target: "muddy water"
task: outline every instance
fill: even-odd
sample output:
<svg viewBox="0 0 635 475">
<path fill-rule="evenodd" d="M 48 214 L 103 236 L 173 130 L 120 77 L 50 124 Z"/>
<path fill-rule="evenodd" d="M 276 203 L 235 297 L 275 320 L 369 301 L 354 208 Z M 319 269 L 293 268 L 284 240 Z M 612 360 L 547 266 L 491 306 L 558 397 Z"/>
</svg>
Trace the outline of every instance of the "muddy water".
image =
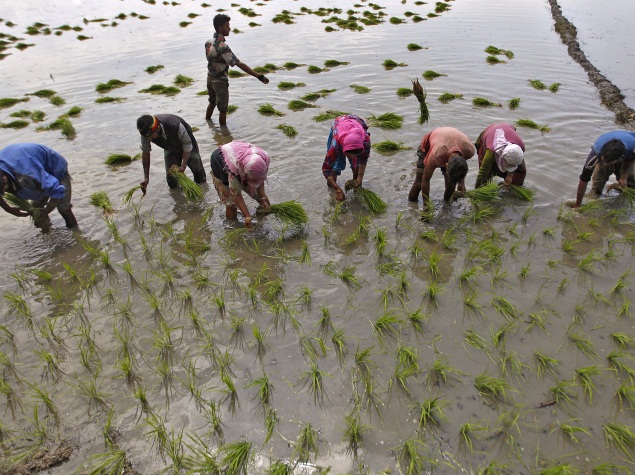
<svg viewBox="0 0 635 475">
<path fill-rule="evenodd" d="M 318 466 L 332 466 L 332 473 L 394 470 L 400 445 L 420 435 L 423 455 L 439 463 L 440 473 L 475 472 L 491 463 L 506 465 L 510 473 L 526 473 L 562 462 L 586 470 L 624 456 L 604 444 L 603 423 L 616 422 L 633 426 L 633 412 L 620 408 L 614 393 L 628 379 L 611 368 L 606 356 L 617 349 L 610 335 L 621 331 L 635 338 L 628 305 L 632 296 L 632 218 L 624 199 L 610 193 L 596 210 L 573 216 L 560 203 L 574 196 L 578 175 L 591 143 L 602 132 L 616 128 L 579 66 L 571 61 L 554 32 L 546 2 L 455 1 L 450 11 L 416 24 L 406 18 L 406 10 L 426 16 L 435 6 L 385 2 L 383 12 L 406 21 L 326 34 L 320 16 L 299 15 L 292 26 L 270 22 L 280 11 L 336 6 L 335 2 L 277 2 L 243 5 L 262 15 L 248 19 L 227 2 L 204 8 L 199 4 L 153 5 L 140 2 L 53 2 L 1 8 L 0 16 L 17 24 L 7 31 L 36 45 L 1 61 L 4 97 L 21 97 L 44 87 L 56 90 L 68 103 L 57 108 L 38 98 L 0 112 L 3 123 L 20 107 L 46 111 L 49 122 L 75 104 L 85 109 L 74 122 L 77 139 L 66 141 L 55 131 L 1 130 L 3 142 L 37 141 L 53 147 L 69 159 L 80 233 L 70 234 L 56 215 L 52 235 L 43 237 L 25 221 L 3 214 L 2 262 L 19 279 L 3 276 L 2 290 L 23 296 L 32 314 L 32 331 L 3 298 L 1 323 L 14 334 L 15 350 L 5 337 L 1 350 L 16 364 L 20 379 L 47 389 L 59 409 L 60 423 L 47 422 L 50 443 L 68 437 L 79 446 L 71 460 L 51 473 L 67 473 L 104 450 L 101 432 L 109 411 L 87 399 L 78 386 L 94 380 L 114 410 L 113 425 L 121 435 L 117 443 L 140 473 L 155 473 L 173 462 L 159 455 L 134 392 L 144 387 L 153 411 L 170 430 L 199 435 L 212 451 L 219 444 L 184 383 L 191 366 L 204 400 L 220 403 L 225 441 L 252 441 L 259 473 L 275 458 L 294 459 L 292 446 L 303 424 L 310 421 L 320 434 Z M 109 153 L 137 153 L 139 142 L 134 120 L 142 113 L 175 112 L 199 129 L 196 133 L 204 158 L 219 144 L 235 139 L 256 142 L 273 156 L 267 189 L 272 202 L 296 199 L 306 207 L 311 222 L 305 229 L 284 229 L 273 219 L 265 219 L 247 241 L 231 240 L 213 189 L 207 188 L 204 202 L 193 204 L 165 185 L 159 151 L 154 150 L 149 193 L 135 208 L 122 208 L 112 217 L 123 239 L 115 240 L 98 211 L 87 203 L 90 194 L 103 188 L 117 205 L 122 195 L 142 178 L 141 163 L 111 169 L 102 163 Z M 490 123 L 528 118 L 553 129 L 548 133 L 520 128 L 527 147 L 528 187 L 537 193 L 531 205 L 508 197 L 494 205 L 495 217 L 479 221 L 472 204 L 463 199 L 451 207 L 442 205 L 442 177 L 433 176 L 432 197 L 437 216 L 427 225 L 418 220 L 422 206 L 405 200 L 413 176 L 414 150 L 424 133 L 443 124 L 458 127 L 473 139 Z M 366 186 L 380 194 L 390 205 L 386 215 L 371 217 L 352 195 L 338 217 L 320 172 L 329 122 L 314 122 L 313 116 L 330 108 L 367 117 L 392 111 L 404 117 L 404 126 L 395 132 L 371 127 L 372 141 L 395 140 L 414 149 L 386 155 L 373 152 L 365 178 Z M 204 47 L 216 8 L 226 8 L 240 32 L 227 39 L 239 58 L 252 67 L 289 61 L 320 66 L 329 58 L 351 63 L 314 75 L 304 67 L 272 73 L 267 87 L 250 77 L 230 81 L 231 102 L 239 107 L 224 130 L 203 120 L 205 79 Z M 418 108 L 414 98 L 399 99 L 394 92 L 428 69 L 447 75 L 426 83 L 431 123 L 417 126 Z M 32 389 L 5 373 L 6 382 L 18 393 L 23 406 L 2 420 L 18 436 L 28 433 L 36 401 Z M 272 405 L 280 419 L 276 432 L 267 445 L 256 388 L 247 386 L 265 371 L 274 386 Z M 369 427 L 357 465 L 344 454 L 344 415 L 357 412 Z M 416 349 L 420 371 L 406 382 L 410 397 L 395 388 L 396 349 L 400 345 Z M 90 40 L 79 42 L 75 33 L 33 38 L 21 33 L 35 21 L 82 26 Z M 355 353 L 372 347 L 372 380 L 380 414 L 371 406 L 355 364 Z M 231 354 L 232 380 L 237 390 L 239 407 L 231 414 L 219 369 L 210 354 Z M 415 404 L 438 397 L 446 417 L 438 427 L 419 427 Z M 509 383 L 506 402 L 480 396 L 473 382 L 484 373 Z M 178 73 L 197 81 L 173 98 L 141 94 L 137 91 L 157 83 L 169 85 Z M 123 347 L 116 334 L 128 334 L 140 381 L 130 387 L 118 367 Z M 328 310 L 335 329 L 344 330 L 348 353 L 340 366 L 329 333 L 321 334 L 317 321 Z M 95 85 L 114 78 L 135 83 L 107 94 L 127 100 L 117 104 L 95 104 Z M 292 113 L 287 101 L 321 89 L 337 89 L 310 109 Z M 174 348 L 170 354 L 171 382 L 162 378 L 158 338 L 168 327 Z M 43 376 L 43 362 L 35 350 L 60 353 L 62 376 Z M 303 382 L 312 361 L 323 374 L 323 404 Z M 447 384 L 427 384 L 435 358 L 457 371 Z M 396 336 L 379 338 L 372 325 L 387 313 L 397 316 Z M 591 400 L 575 377 L 576 368 L 598 367 Z M 550 387 L 571 379 L 571 402 L 538 407 L 554 400 Z M 489 44 L 515 53 L 505 64 L 487 65 L 484 50 Z M 560 360 L 554 374 L 537 375 L 534 351 Z M 459 430 L 465 423 L 482 424 L 471 453 L 461 441 Z M 520 109 L 473 107 L 474 96 L 505 104 L 511 97 L 521 97 Z M 588 432 L 579 434 L 580 446 L 563 436 L 559 426 L 573 420 Z M 211 351 L 192 323 L 191 312 L 199 314 L 217 350 Z M 84 332 L 94 342 L 100 365 L 82 365 L 81 349 L 90 346 Z M 266 332 L 267 351 L 260 362 L 252 337 L 254 326 Z M 149 16 L 145 21 L 129 16 L 115 27 L 82 21 L 105 17 L 108 25 L 120 12 Z M 561 83 L 559 92 L 536 91 L 527 84 L 529 79 Z M 261 117 L 256 108 L 267 101 L 287 115 L 279 118 Z M 471 330 L 485 338 L 487 350 L 473 348 L 464 340 Z M 589 338 L 594 350 L 590 357 L 571 343 L 574 336 Z M 361 286 L 347 286 L 338 276 L 350 265 Z M 504 298 L 520 312 L 507 318 L 494 308 Z M 422 334 L 415 332 L 408 316 L 418 310 L 425 316 Z M 91 256 L 90 247 L 108 252 L 111 270 Z M 286 92 L 275 87 L 281 81 L 304 82 L 307 86 Z M 350 244 L 349 237 L 369 218 L 368 234 Z M 300 134 L 290 140 L 274 127 L 292 124 Z M 436 98 L 445 91 L 465 96 L 443 105 Z M 269 281 L 283 283 L 283 293 L 272 301 Z M 388 72 L 381 66 L 385 58 L 408 65 Z M 196 289 L 196 274 L 208 274 L 211 287 Z M 54 275 L 49 284 L 31 274 L 37 268 Z M 64 343 L 49 342 L 44 335 L 48 324 Z M 351 83 L 372 88 L 367 96 L 352 93 Z M 476 271 L 468 286 L 459 286 L 461 273 Z M 244 343 L 232 328 L 243 317 Z M 158 63 L 166 67 L 151 76 L 142 70 Z M 312 261 L 298 262 L 304 241 Z M 310 306 L 301 302 L 303 288 L 312 290 Z M 416 42 L 427 49 L 409 53 L 407 44 Z M 465 183 L 473 185 L 477 169 L 472 165 Z M 474 299 L 480 308 L 471 313 L 464 300 Z M 517 363 L 516 371 L 500 362 L 506 356 Z M 305 342 L 313 341 L 317 355 L 311 356 Z M 369 9 L 336 2 L 339 8 Z M 326 356 L 320 351 L 319 336 L 326 343 Z M 518 414 L 507 430 L 503 421 Z M 130 263 L 132 278 L 123 269 Z"/>
</svg>

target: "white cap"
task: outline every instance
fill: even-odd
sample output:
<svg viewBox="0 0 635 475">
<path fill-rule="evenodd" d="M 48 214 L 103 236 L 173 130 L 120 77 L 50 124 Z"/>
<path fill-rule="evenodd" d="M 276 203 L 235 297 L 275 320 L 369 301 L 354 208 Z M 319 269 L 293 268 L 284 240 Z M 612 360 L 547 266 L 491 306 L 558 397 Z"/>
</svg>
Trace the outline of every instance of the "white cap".
<svg viewBox="0 0 635 475">
<path fill-rule="evenodd" d="M 500 171 L 510 172 L 514 172 L 518 166 L 522 163 L 523 159 L 523 152 L 520 146 L 516 145 L 517 144 L 508 143 L 505 147 L 502 152 L 502 159 L 504 170 Z"/>
</svg>

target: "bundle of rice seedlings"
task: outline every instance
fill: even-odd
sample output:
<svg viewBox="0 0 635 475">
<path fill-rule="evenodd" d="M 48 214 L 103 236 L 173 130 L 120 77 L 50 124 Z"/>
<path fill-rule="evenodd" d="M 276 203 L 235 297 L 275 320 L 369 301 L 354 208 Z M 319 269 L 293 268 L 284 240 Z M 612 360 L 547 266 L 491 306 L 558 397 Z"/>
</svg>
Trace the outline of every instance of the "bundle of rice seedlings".
<svg viewBox="0 0 635 475">
<path fill-rule="evenodd" d="M 291 100 L 288 104 L 288 108 L 293 111 L 297 111 L 306 109 L 307 108 L 317 108 L 317 106 L 313 104 L 311 104 L 299 99 Z"/>
<path fill-rule="evenodd" d="M 342 65 L 347 65 L 351 63 L 347 62 L 343 62 L 336 60 L 327 60 L 323 63 L 326 68 L 330 68 L 335 67 Z"/>
<path fill-rule="evenodd" d="M 313 117 L 313 120 L 317 122 L 321 122 L 329 120 L 332 120 L 342 115 L 346 115 L 348 113 L 346 112 L 334 110 L 328 110 L 326 111 L 321 113 Z"/>
<path fill-rule="evenodd" d="M 43 208 L 34 207 L 32 202 L 29 200 L 25 200 L 17 196 L 10 193 L 6 193 L 3 197 L 5 201 L 12 205 L 29 214 L 33 222 L 37 225 L 40 221 L 42 216 L 41 213 Z"/>
<path fill-rule="evenodd" d="M 516 122 L 516 126 L 523 127 L 531 128 L 533 129 L 540 130 L 542 133 L 546 133 L 551 131 L 551 129 L 547 126 L 541 126 L 534 122 L 533 120 L 529 119 L 518 119 Z"/>
<path fill-rule="evenodd" d="M 363 86 L 355 84 L 351 84 L 350 86 L 354 91 L 355 93 L 360 94 L 366 94 L 370 92 L 371 90 L 370 88 Z"/>
<path fill-rule="evenodd" d="M 383 65 L 386 70 L 391 70 L 397 67 L 405 67 L 408 65 L 404 63 L 398 63 L 391 59 L 388 59 L 384 60 Z"/>
<path fill-rule="evenodd" d="M 23 110 L 17 111 L 10 114 L 10 117 L 24 118 L 28 118 L 31 116 L 32 112 L 28 110 Z"/>
<path fill-rule="evenodd" d="M 309 65 L 307 71 L 311 74 L 317 74 L 323 71 L 323 69 L 319 67 L 314 65 Z"/>
<path fill-rule="evenodd" d="M 413 91 L 409 88 L 398 88 L 396 92 L 396 94 L 400 97 L 407 97 L 413 94 Z"/>
<path fill-rule="evenodd" d="M 105 214 L 111 214 L 115 212 L 114 208 L 112 206 L 109 198 L 106 192 L 102 190 L 94 193 L 90 196 L 89 204 L 102 208 Z"/>
<path fill-rule="evenodd" d="M 458 93 L 454 94 L 446 92 L 438 96 L 438 100 L 443 103 L 447 103 L 455 99 L 459 99 L 463 98 L 463 94 Z"/>
<path fill-rule="evenodd" d="M 42 89 L 33 93 L 27 94 L 25 95 L 33 95 L 40 98 L 50 98 L 56 95 L 57 93 L 56 91 L 48 89 Z"/>
<path fill-rule="evenodd" d="M 20 129 L 27 127 L 29 124 L 29 122 L 24 120 L 16 120 L 8 123 L 0 123 L 0 128 L 7 129 L 5 128 Z"/>
<path fill-rule="evenodd" d="M 123 87 L 126 85 L 131 84 L 131 82 L 126 82 L 115 79 L 112 79 L 105 83 L 99 83 L 95 88 L 96 92 L 101 93 L 105 93 L 109 92 L 113 89 Z"/>
<path fill-rule="evenodd" d="M 178 167 L 174 166 L 167 172 L 177 181 L 178 186 L 179 186 L 189 201 L 193 201 L 201 199 L 203 196 L 203 192 L 200 186 L 192 180 L 184 173 L 179 171 Z"/>
<path fill-rule="evenodd" d="M 439 73 L 432 70 L 427 70 L 422 74 L 423 78 L 429 81 L 441 76 L 448 76 L 445 74 Z"/>
<path fill-rule="evenodd" d="M 626 187 L 627 188 L 618 188 L 622 193 L 622 195 L 626 198 L 628 202 L 630 207 L 634 207 L 635 205 L 635 189 Z"/>
<path fill-rule="evenodd" d="M 497 184 L 492 181 L 479 188 L 477 188 L 465 192 L 464 196 L 476 202 L 491 202 L 496 201 L 499 197 L 499 188 Z"/>
<path fill-rule="evenodd" d="M 487 107 L 491 106 L 502 107 L 502 104 L 489 101 L 488 99 L 479 97 L 477 97 L 472 100 L 473 105 L 478 106 L 482 106 Z"/>
<path fill-rule="evenodd" d="M 29 98 L 18 99 L 14 98 L 0 98 L 0 109 L 11 107 L 16 104 L 20 102 L 26 102 L 30 100 Z"/>
<path fill-rule="evenodd" d="M 237 105 L 231 104 L 229 106 L 228 104 L 227 113 L 228 115 L 233 113 L 237 111 L 239 107 Z"/>
<path fill-rule="evenodd" d="M 385 113 L 379 116 L 371 115 L 368 119 L 370 125 L 378 127 L 385 129 L 393 130 L 401 128 L 403 121 L 403 117 L 391 112 Z"/>
<path fill-rule="evenodd" d="M 487 54 L 492 55 L 500 55 L 505 54 L 505 50 L 499 48 L 491 45 L 490 45 L 484 50 Z"/>
<path fill-rule="evenodd" d="M 553 83 L 547 88 L 553 93 L 554 93 L 558 92 L 559 88 L 559 86 L 562 84 L 555 82 L 557 83 Z"/>
<path fill-rule="evenodd" d="M 164 66 L 162 65 L 158 65 L 154 66 L 150 66 L 143 70 L 149 74 L 153 74 L 159 70 L 164 68 Z"/>
<path fill-rule="evenodd" d="M 277 110 L 269 103 L 266 103 L 259 106 L 258 112 L 263 115 L 267 115 L 282 116 L 286 115 L 284 113 Z"/>
<path fill-rule="evenodd" d="M 149 93 L 155 95 L 159 94 L 168 96 L 172 96 L 177 94 L 181 92 L 179 88 L 172 86 L 166 86 L 162 84 L 155 84 L 147 88 L 141 90 L 138 92 L 145 93 Z"/>
<path fill-rule="evenodd" d="M 246 74 L 236 70 L 230 69 L 228 72 L 228 77 L 231 78 L 238 78 L 246 76 Z"/>
<path fill-rule="evenodd" d="M 298 67 L 305 66 L 304 64 L 300 64 L 293 62 L 285 62 L 282 67 L 288 70 L 292 70 Z"/>
<path fill-rule="evenodd" d="M 194 81 L 194 79 L 181 74 L 178 74 L 175 78 L 173 82 L 174 85 L 180 87 L 187 87 L 191 85 Z"/>
<path fill-rule="evenodd" d="M 382 200 L 380 196 L 374 192 L 368 189 L 362 187 L 356 188 L 356 193 L 360 198 L 365 207 L 374 215 L 381 214 L 385 212 L 388 206 L 386 202 Z"/>
<path fill-rule="evenodd" d="M 308 216 L 302 205 L 294 200 L 270 205 L 268 209 L 259 209 L 258 214 L 273 214 L 281 220 L 286 223 L 294 225 L 302 225 L 308 223 Z"/>
<path fill-rule="evenodd" d="M 519 99 L 521 98 L 513 98 L 508 101 L 508 105 L 510 110 L 516 110 L 519 106 L 521 100 Z"/>
<path fill-rule="evenodd" d="M 131 202 L 134 192 L 141 189 L 141 185 L 136 185 L 138 186 L 133 187 L 125 193 L 124 198 L 123 196 L 122 203 L 123 205 L 127 205 Z"/>
<path fill-rule="evenodd" d="M 486 57 L 486 62 L 489 64 L 494 64 L 502 63 L 506 62 L 493 55 L 490 55 Z"/>
<path fill-rule="evenodd" d="M 297 134 L 297 130 L 292 126 L 290 126 L 285 124 L 281 124 L 276 127 L 276 128 L 282 130 L 282 131 L 286 136 L 290 138 L 294 138 Z"/>
<path fill-rule="evenodd" d="M 135 156 L 131 156 L 127 154 L 115 153 L 114 154 L 110 154 L 104 162 L 105 164 L 110 166 L 126 164 L 131 162 L 140 158 L 140 154 L 136 154 Z"/>
<path fill-rule="evenodd" d="M 410 147 L 404 146 L 402 142 L 397 142 L 389 140 L 386 140 L 372 145 L 372 148 L 376 150 L 380 153 L 386 153 L 397 152 L 397 151 L 410 149 Z"/>
<path fill-rule="evenodd" d="M 58 96 L 53 96 L 49 101 L 52 105 L 56 106 L 60 106 L 65 104 L 67 102 L 62 97 Z"/>
<path fill-rule="evenodd" d="M 528 80 L 529 84 L 534 88 L 538 90 L 543 90 L 547 88 L 547 86 L 539 80 L 530 80 L 532 79 Z"/>
<path fill-rule="evenodd" d="M 65 115 L 65 116 L 72 117 L 78 117 L 81 113 L 83 110 L 84 109 L 78 106 L 73 106 Z"/>
<path fill-rule="evenodd" d="M 118 102 L 116 103 L 122 102 L 126 100 L 126 98 L 105 96 L 106 97 L 101 97 L 95 100 L 95 103 L 111 103 Z"/>
<path fill-rule="evenodd" d="M 425 100 L 427 95 L 425 88 L 419 83 L 418 78 L 412 80 L 412 90 L 420 105 L 420 114 L 418 122 L 421 125 L 428 122 L 429 118 L 429 114 L 428 107 Z"/>
<path fill-rule="evenodd" d="M 62 135 L 71 140 L 75 137 L 76 133 L 74 127 L 71 122 L 67 119 L 63 118 L 59 118 L 48 126 L 48 129 L 53 130 L 61 130 Z"/>
<path fill-rule="evenodd" d="M 331 93 L 336 91 L 336 89 L 321 89 L 320 91 L 309 93 L 300 98 L 304 101 L 314 101 L 320 98 L 324 98 L 331 94 Z"/>
<path fill-rule="evenodd" d="M 283 81 L 279 83 L 277 87 L 281 90 L 287 90 L 292 89 L 296 87 L 302 87 L 307 85 L 304 83 L 296 83 L 284 81 Z"/>
<path fill-rule="evenodd" d="M 415 43 L 411 43 L 407 45 L 407 49 L 410 51 L 416 51 L 422 49 L 424 49 L 425 48 Z M 426 47 L 425 49 L 427 49 Z"/>
<path fill-rule="evenodd" d="M 513 193 L 515 197 L 521 199 L 525 201 L 533 201 L 533 196 L 534 198 L 535 193 L 534 191 L 524 187 L 515 185 L 508 185 L 508 189 Z"/>
</svg>

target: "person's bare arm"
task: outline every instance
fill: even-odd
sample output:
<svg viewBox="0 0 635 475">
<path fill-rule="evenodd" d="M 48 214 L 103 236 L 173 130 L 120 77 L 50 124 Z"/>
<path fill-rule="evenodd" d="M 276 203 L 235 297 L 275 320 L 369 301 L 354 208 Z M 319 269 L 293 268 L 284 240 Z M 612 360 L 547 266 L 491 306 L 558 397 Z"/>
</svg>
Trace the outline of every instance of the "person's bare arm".
<svg viewBox="0 0 635 475">
<path fill-rule="evenodd" d="M 0 198 L 0 207 L 8 213 L 13 215 L 17 217 L 26 217 L 30 215 L 18 208 L 10 206 L 1 196 Z"/>
<path fill-rule="evenodd" d="M 238 67 L 246 73 L 256 78 L 262 82 L 262 83 L 267 84 L 269 83 L 269 79 L 263 74 L 260 74 L 256 72 L 246 64 L 241 61 L 237 61 L 239 62 L 235 65 Z"/>
<path fill-rule="evenodd" d="M 245 222 L 245 226 L 249 231 L 253 231 L 253 227 L 251 221 L 252 219 L 248 209 L 241 192 L 233 195 L 234 201 L 236 205 L 243 215 Z"/>
<path fill-rule="evenodd" d="M 144 175 L 144 180 L 140 183 L 141 189 L 144 195 L 146 194 L 147 184 L 148 186 L 149 180 L 150 158 L 150 152 L 146 151 L 142 151 L 142 160 Z"/>
<path fill-rule="evenodd" d="M 573 207 L 573 208 L 577 208 L 581 206 L 582 200 L 586 191 L 588 183 L 584 181 L 580 180 L 578 185 L 576 197 L 576 201 Z"/>
<path fill-rule="evenodd" d="M 265 210 L 269 209 L 270 203 L 269 199 L 268 197 L 265 192 L 265 190 L 264 183 L 257 188 L 257 193 L 258 201 L 261 207 Z"/>
<path fill-rule="evenodd" d="M 345 195 L 344 191 L 340 188 L 336 181 L 336 179 L 334 175 L 329 175 L 327 179 L 327 182 L 329 186 L 335 190 L 336 194 L 336 201 L 341 202 L 345 200 Z"/>
</svg>

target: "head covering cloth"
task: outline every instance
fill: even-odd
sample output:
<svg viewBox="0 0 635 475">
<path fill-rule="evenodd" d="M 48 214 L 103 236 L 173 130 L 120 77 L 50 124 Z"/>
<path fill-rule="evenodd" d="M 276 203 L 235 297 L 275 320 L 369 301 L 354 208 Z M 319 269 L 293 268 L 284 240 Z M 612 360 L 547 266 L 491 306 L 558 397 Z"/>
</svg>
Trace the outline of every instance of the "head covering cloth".
<svg viewBox="0 0 635 475">
<path fill-rule="evenodd" d="M 261 148 L 249 143 L 237 141 L 233 141 L 220 147 L 228 170 L 234 175 L 240 177 L 241 181 L 248 184 L 251 194 L 255 193 L 257 188 L 266 180 L 270 159 L 269 155 Z"/>
</svg>

